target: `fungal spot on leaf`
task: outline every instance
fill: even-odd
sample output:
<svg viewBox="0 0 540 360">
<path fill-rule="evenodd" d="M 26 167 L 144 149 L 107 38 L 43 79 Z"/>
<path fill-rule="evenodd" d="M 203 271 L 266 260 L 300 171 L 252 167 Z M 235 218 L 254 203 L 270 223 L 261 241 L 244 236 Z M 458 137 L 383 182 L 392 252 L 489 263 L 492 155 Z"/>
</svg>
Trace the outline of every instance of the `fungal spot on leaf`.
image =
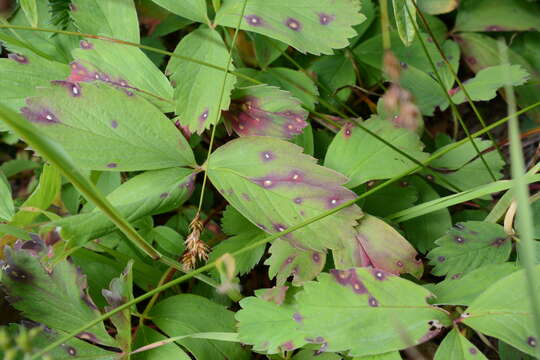
<svg viewBox="0 0 540 360">
<path fill-rule="evenodd" d="M 47 125 L 56 124 L 60 122 L 56 116 L 49 110 L 44 108 L 37 110 L 30 109 L 29 107 L 21 107 L 21 113 L 25 116 L 27 120 L 34 123 L 43 124 Z"/>
<path fill-rule="evenodd" d="M 469 56 L 465 58 L 465 61 L 472 65 L 475 65 L 477 62 L 476 58 L 472 57 L 473 56 Z"/>
<path fill-rule="evenodd" d="M 314 355 L 317 356 L 325 352 L 326 351 L 328 347 L 328 343 L 326 342 L 324 342 L 318 350 L 316 350 Z"/>
<path fill-rule="evenodd" d="M 319 21 L 321 25 L 327 25 L 331 23 L 335 18 L 335 16 L 324 13 L 319 13 Z"/>
<path fill-rule="evenodd" d="M 531 336 L 527 338 L 527 344 L 532 347 L 536 347 L 537 345 L 537 341 L 535 337 Z"/>
<path fill-rule="evenodd" d="M 472 348 L 468 348 L 470 349 L 468 350 L 471 355 L 476 355 L 477 353 L 477 349 L 473 347 L 470 347 Z"/>
<path fill-rule="evenodd" d="M 72 82 L 68 81 L 52 81 L 53 84 L 59 85 L 64 87 L 68 90 L 69 94 L 73 97 L 77 97 L 81 96 L 81 88 L 79 84 L 77 83 Z"/>
<path fill-rule="evenodd" d="M 463 244 L 465 241 L 465 239 L 461 236 L 455 236 L 454 238 L 455 242 L 457 242 L 459 244 Z"/>
<path fill-rule="evenodd" d="M 22 64 L 24 65 L 29 63 L 29 61 L 27 57 L 23 55 L 14 53 L 10 53 L 9 55 L 8 53 L 8 58 L 15 61 L 20 64 Z"/>
<path fill-rule="evenodd" d="M 116 129 L 118 126 L 118 122 L 116 120 L 112 120 L 111 123 L 111 127 Z"/>
<path fill-rule="evenodd" d="M 205 122 L 208 118 L 209 114 L 209 110 L 207 107 L 204 112 L 200 115 L 198 119 L 201 122 Z"/>
<path fill-rule="evenodd" d="M 297 312 L 293 314 L 293 319 L 296 321 L 294 322 L 301 323 L 303 319 L 303 318 L 300 313 Z"/>
<path fill-rule="evenodd" d="M 494 240 L 491 244 L 492 245 L 495 247 L 499 247 L 503 245 L 506 242 L 507 238 L 498 238 Z"/>
<path fill-rule="evenodd" d="M 110 163 L 109 163 L 105 166 L 108 168 L 115 168 L 117 167 L 117 163 L 112 162 Z"/>
<path fill-rule="evenodd" d="M 402 267 L 404 266 L 404 263 L 400 260 L 399 259 L 396 263 L 397 266 L 401 268 Z"/>
<path fill-rule="evenodd" d="M 333 208 L 340 204 L 340 199 L 338 197 L 332 196 L 334 197 L 330 197 L 327 201 L 327 208 Z"/>
<path fill-rule="evenodd" d="M 75 348 L 71 346 L 67 346 L 66 349 L 66 353 L 67 351 L 68 355 L 73 356 L 73 357 L 77 355 L 77 352 Z"/>
<path fill-rule="evenodd" d="M 368 300 L 368 303 L 370 307 L 378 307 L 378 302 L 374 297 L 370 296 Z"/>
<path fill-rule="evenodd" d="M 1 270 L 12 280 L 18 282 L 26 283 L 31 281 L 32 279 L 32 275 L 20 267 L 14 264 L 4 263 L 1 266 Z"/>
<path fill-rule="evenodd" d="M 256 15 L 253 14 L 249 15 L 243 16 L 248 24 L 252 26 L 258 27 L 263 25 L 263 21 L 261 17 L 260 17 Z"/>
<path fill-rule="evenodd" d="M 408 69 L 408 64 L 402 61 L 400 63 L 400 67 L 403 69 Z"/>
<path fill-rule="evenodd" d="M 270 151 L 265 151 L 261 153 L 261 157 L 263 162 L 267 162 L 275 159 L 275 158 L 274 154 Z"/>
<path fill-rule="evenodd" d="M 445 256 L 439 256 L 437 259 L 438 261 L 442 263 L 443 262 L 447 259 L 446 258 Z"/>
<path fill-rule="evenodd" d="M 251 201 L 251 200 L 250 196 L 246 193 L 242 193 L 242 197 L 247 201 Z"/>
<path fill-rule="evenodd" d="M 257 226 L 261 229 L 266 231 L 267 229 L 267 227 L 265 225 L 261 224 L 257 224 Z"/>
<path fill-rule="evenodd" d="M 377 269 L 373 269 L 372 272 L 373 275 L 376 280 L 380 280 L 381 281 L 386 279 L 385 273 L 382 271 Z"/>
<path fill-rule="evenodd" d="M 170 194 L 167 192 L 163 192 L 165 193 L 160 194 L 160 198 L 163 199 L 167 198 L 167 196 L 168 198 Z"/>
<path fill-rule="evenodd" d="M 433 175 L 426 175 L 426 179 L 429 181 L 433 181 L 434 179 Z"/>
<path fill-rule="evenodd" d="M 295 197 L 297 198 L 293 198 L 295 199 L 293 200 L 295 204 L 301 204 L 303 201 L 301 197 Z"/>
<path fill-rule="evenodd" d="M 279 232 L 285 231 L 287 228 L 287 227 L 281 224 L 274 224 L 274 228 Z"/>
<path fill-rule="evenodd" d="M 283 349 L 287 351 L 295 350 L 294 349 L 294 345 L 292 341 L 287 341 L 289 342 L 285 342 L 282 346 Z"/>
<path fill-rule="evenodd" d="M 130 97 L 134 96 L 134 93 L 132 91 L 128 90 L 124 90 L 125 94 Z"/>
<path fill-rule="evenodd" d="M 98 342 L 97 339 L 97 337 L 93 334 L 89 332 L 81 332 L 81 333 L 77 335 L 77 337 L 83 340 L 87 340 L 91 342 Z"/>
<path fill-rule="evenodd" d="M 80 46 L 82 49 L 89 50 L 94 48 L 92 44 L 86 40 L 81 40 L 80 42 Z"/>
<path fill-rule="evenodd" d="M 320 254 L 318 253 L 313 253 L 312 256 L 312 258 L 315 263 L 319 263 L 321 260 Z"/>
<path fill-rule="evenodd" d="M 301 31 L 302 27 L 300 22 L 297 20 L 293 18 L 289 18 L 285 21 L 285 25 L 289 28 L 294 31 Z"/>
<path fill-rule="evenodd" d="M 485 29 L 486 32 L 499 32 L 506 31 L 504 27 L 496 25 L 489 25 L 491 26 L 487 26 Z"/>
<path fill-rule="evenodd" d="M 461 273 L 458 273 L 451 276 L 452 281 L 453 280 L 459 279 L 461 277 Z"/>
</svg>

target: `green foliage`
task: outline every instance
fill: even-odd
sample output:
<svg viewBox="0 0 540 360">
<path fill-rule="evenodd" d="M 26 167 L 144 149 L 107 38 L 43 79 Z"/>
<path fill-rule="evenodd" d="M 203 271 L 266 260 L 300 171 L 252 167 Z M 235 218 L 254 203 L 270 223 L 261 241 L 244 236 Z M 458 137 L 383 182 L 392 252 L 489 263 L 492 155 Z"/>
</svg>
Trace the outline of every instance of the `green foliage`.
<svg viewBox="0 0 540 360">
<path fill-rule="evenodd" d="M 439 347 L 435 355 L 435 360 L 460 360 L 483 359 L 487 359 L 477 348 L 455 329 L 448 333 Z"/>
<path fill-rule="evenodd" d="M 13 203 L 10 186 L 3 172 L 0 172 L 0 219 L 8 221 L 12 218 L 15 213 L 14 205 Z"/>
</svg>

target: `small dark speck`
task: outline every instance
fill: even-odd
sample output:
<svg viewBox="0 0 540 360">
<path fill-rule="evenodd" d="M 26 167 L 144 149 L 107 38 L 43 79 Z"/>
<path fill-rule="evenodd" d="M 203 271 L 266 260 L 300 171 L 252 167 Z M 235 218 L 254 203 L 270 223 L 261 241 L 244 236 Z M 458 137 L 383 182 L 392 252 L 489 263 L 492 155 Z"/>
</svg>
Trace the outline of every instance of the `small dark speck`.
<svg viewBox="0 0 540 360">
<path fill-rule="evenodd" d="M 117 167 L 117 163 L 111 162 L 113 163 L 109 163 L 105 166 L 107 166 L 107 168 L 115 168 Z"/>
<path fill-rule="evenodd" d="M 263 21 L 261 17 L 251 14 L 253 15 L 248 15 L 244 16 L 245 19 L 248 24 L 252 26 L 261 26 L 263 25 Z"/>
<path fill-rule="evenodd" d="M 439 256 L 438 259 L 438 261 L 442 263 L 443 262 L 446 260 L 445 256 Z"/>
<path fill-rule="evenodd" d="M 370 296 L 368 300 L 368 302 L 369 306 L 374 307 L 378 307 L 378 302 L 374 297 Z"/>
<path fill-rule="evenodd" d="M 476 348 L 472 347 L 470 348 L 469 349 L 469 353 L 473 355 L 476 355 L 478 351 L 477 350 Z"/>
<path fill-rule="evenodd" d="M 302 26 L 299 21 L 293 18 L 289 18 L 285 21 L 285 25 L 294 31 L 300 31 L 302 30 Z"/>
<path fill-rule="evenodd" d="M 68 355 L 72 356 L 76 356 L 77 354 L 77 352 L 75 348 L 71 346 L 67 346 L 69 347 L 66 347 L 66 351 L 68 354 Z"/>
<path fill-rule="evenodd" d="M 112 120 L 111 123 L 111 127 L 116 129 L 118 126 L 118 122 L 116 120 Z"/>
<path fill-rule="evenodd" d="M 160 194 L 160 198 L 163 199 L 169 197 L 170 194 L 167 192 L 163 192 L 165 193 Z"/>
<path fill-rule="evenodd" d="M 335 18 L 335 16 L 323 13 L 320 13 L 319 16 L 319 21 L 321 25 L 327 25 L 332 22 Z"/>
<path fill-rule="evenodd" d="M 527 338 L 527 344 L 532 347 L 536 347 L 537 345 L 537 341 L 535 337 L 531 336 Z"/>
</svg>

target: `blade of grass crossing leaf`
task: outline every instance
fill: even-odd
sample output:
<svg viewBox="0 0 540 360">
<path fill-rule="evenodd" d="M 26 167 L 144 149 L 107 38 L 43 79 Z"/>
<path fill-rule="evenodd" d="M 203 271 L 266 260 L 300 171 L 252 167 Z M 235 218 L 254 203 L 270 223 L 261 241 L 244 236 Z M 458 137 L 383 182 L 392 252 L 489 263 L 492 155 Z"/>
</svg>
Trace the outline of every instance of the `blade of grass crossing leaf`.
<svg viewBox="0 0 540 360">
<path fill-rule="evenodd" d="M 105 213 L 132 242 L 145 253 L 154 259 L 159 259 L 161 255 L 148 244 L 141 236 L 117 211 L 99 192 L 93 183 L 80 173 L 69 156 L 65 152 L 62 148 L 39 132 L 39 131 L 34 125 L 27 121 L 20 115 L 4 106 L 0 104 L 0 118 L 30 146 L 42 156 L 59 169 L 63 174 L 88 200 L 92 202 Z"/>
<path fill-rule="evenodd" d="M 510 118 L 508 123 L 510 143 L 511 171 L 514 186 L 513 190 L 517 203 L 517 211 L 521 214 L 517 218 L 518 227 L 520 230 L 520 242 L 518 248 L 520 259 L 525 269 L 529 298 L 535 326 L 536 335 L 536 339 L 540 339 L 540 300 L 538 294 L 535 290 L 535 284 L 538 284 L 538 279 L 535 275 L 534 268 L 537 262 L 535 254 L 534 237 L 534 228 L 531 209 L 529 201 L 529 191 L 525 176 L 525 164 L 524 160 L 518 120 L 516 113 L 516 101 L 514 91 L 512 87 L 507 85 L 505 88 L 508 106 L 508 111 Z M 499 49 L 503 63 L 508 64 L 508 52 L 503 39 L 499 40 Z M 536 358 L 540 360 L 540 348 L 536 346 Z M 508 79 L 509 75 L 507 71 L 504 75 Z"/>
<path fill-rule="evenodd" d="M 178 278 L 168 282 L 136 298 L 101 316 L 93 321 L 78 329 L 53 342 L 33 355 L 29 360 L 37 360 L 49 351 L 65 342 L 79 333 L 121 311 L 126 308 L 152 297 L 153 295 L 163 291 L 216 267 L 218 261 L 214 261 L 196 269 Z M 416 166 L 393 178 L 382 183 L 368 191 L 358 196 L 358 198 L 342 204 L 328 211 L 289 228 L 279 233 L 274 234 L 251 244 L 231 254 L 233 256 L 247 252 L 312 223 L 335 213 L 374 193 L 379 190 L 420 169 L 420 167 Z M 434 154 L 423 162 L 424 165 L 442 156 L 446 153 L 468 142 L 468 139 L 464 139 L 453 144 L 444 151 Z M 482 135 L 494 128 L 508 121 L 510 117 L 506 117 L 473 134 L 474 138 Z M 539 102 L 517 112 L 516 116 L 520 114 L 525 113 L 539 106 Z"/>
<path fill-rule="evenodd" d="M 424 40 L 420 33 L 416 22 L 412 22 L 413 17 L 408 6 L 406 10 L 419 39 L 424 52 L 429 61 L 433 71 L 437 78 L 437 82 L 441 87 L 451 106 L 454 117 L 457 118 L 461 126 L 480 158 L 490 175 L 493 181 L 497 180 L 495 175 L 475 142 L 473 141 L 469 130 L 457 108 L 455 103 L 446 89 L 436 66 L 428 50 Z M 466 96 L 471 105 L 476 109 L 467 91 L 457 76 L 453 68 L 436 39 L 433 38 L 433 34 L 430 33 L 437 48 L 439 52 L 449 68 L 451 72 Z M 484 129 L 486 125 L 480 115 L 476 110 L 477 116 L 481 123 Z M 488 131 L 488 134 L 494 146 L 500 151 L 497 144 Z M 426 22 L 425 25 L 429 31 L 431 31 L 428 24 Z M 419 13 L 420 17 L 423 18 L 423 14 Z"/>
</svg>

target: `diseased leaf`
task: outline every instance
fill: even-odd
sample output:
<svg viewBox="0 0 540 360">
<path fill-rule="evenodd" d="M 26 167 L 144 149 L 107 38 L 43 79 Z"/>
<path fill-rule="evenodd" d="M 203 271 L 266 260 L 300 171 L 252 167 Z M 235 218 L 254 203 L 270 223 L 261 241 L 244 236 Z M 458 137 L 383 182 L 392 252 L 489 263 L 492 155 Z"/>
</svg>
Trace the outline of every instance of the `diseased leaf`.
<svg viewBox="0 0 540 360">
<path fill-rule="evenodd" d="M 179 15 L 185 18 L 204 23 L 210 23 L 207 15 L 207 5 L 205 0 L 184 0 L 180 1 L 174 0 L 151 0 L 155 3 L 175 14 Z"/>
<path fill-rule="evenodd" d="M 192 360 L 182 349 L 182 348 L 175 343 L 171 343 L 169 344 L 163 345 L 150 350 L 135 354 L 130 357 L 134 360 Z M 141 326 L 137 332 L 137 336 L 134 345 L 134 349 L 159 341 L 167 339 L 168 338 L 159 332 L 147 326 Z"/>
<path fill-rule="evenodd" d="M 194 189 L 195 175 L 189 169 L 172 168 L 154 171 L 149 171 L 134 177 L 126 182 L 106 197 L 111 203 L 126 219 L 132 223 L 146 216 L 167 212 L 179 206 L 190 197 Z M 97 238 L 113 231 L 115 227 L 108 217 L 99 210 L 95 210 L 91 212 L 64 218 L 55 222 L 54 226 L 60 228 L 61 235 L 66 241 L 81 245 L 89 240 Z"/>
<path fill-rule="evenodd" d="M 396 275 L 408 273 L 420 279 L 423 272 L 423 266 L 422 261 L 417 259 L 418 254 L 406 239 L 401 236 L 396 230 L 382 220 L 367 214 L 359 221 L 359 225 L 356 227 L 357 233 L 355 237 L 351 238 L 345 249 L 334 250 L 334 263 L 338 269 L 347 269 L 353 267 L 366 267 L 371 266 Z"/>
<path fill-rule="evenodd" d="M 262 34 L 289 44 L 301 52 L 308 52 L 316 55 L 323 54 L 332 54 L 332 50 L 348 46 L 348 39 L 356 34 L 351 26 L 359 24 L 365 20 L 365 16 L 359 13 L 359 3 L 351 0 L 323 0 L 316 2 L 308 0 L 298 0 L 294 2 L 283 1 L 249 0 L 247 4 L 244 18 L 241 23 L 240 29 Z M 232 0 L 224 0 L 220 9 L 217 13 L 215 21 L 218 25 L 236 27 L 243 7 L 243 2 Z"/>
<path fill-rule="evenodd" d="M 193 132 L 201 133 L 219 120 L 221 110 L 229 109 L 230 99 L 230 94 L 236 82 L 235 76 L 213 68 L 177 58 L 172 57 L 166 69 L 175 87 L 174 98 L 176 105 L 176 112 L 179 116 L 181 124 L 188 127 Z M 222 68 L 227 68 L 229 53 L 218 31 L 202 26 L 196 30 L 183 37 L 173 53 L 203 61 Z M 222 100 L 221 91 L 226 75 L 226 80 Z M 235 67 L 231 64 L 228 70 L 233 71 Z"/>
<path fill-rule="evenodd" d="M 282 351 L 290 351 L 300 347 L 307 343 L 305 333 L 301 331 L 302 319 L 296 311 L 296 305 L 290 292 L 281 305 L 262 299 L 263 289 L 256 292 L 257 297 L 248 297 L 241 300 L 240 303 L 242 310 L 238 311 L 235 316 L 239 324 L 239 338 L 241 342 L 252 345 L 254 351 L 270 354 L 274 354 Z"/>
<path fill-rule="evenodd" d="M 530 355 L 534 355 L 538 346 L 538 340 L 535 335 L 533 315 L 530 306 L 530 300 L 525 270 L 520 270 L 498 281 L 477 297 L 467 309 L 460 319 L 464 324 L 486 335 L 495 337 Z M 535 276 L 540 276 L 540 264 L 534 267 Z M 534 287 L 533 291 L 540 292 L 540 283 L 530 285 Z"/>
<path fill-rule="evenodd" d="M 104 84 L 81 84 L 69 82 L 60 82 L 50 88 L 41 89 L 38 96 L 27 99 L 27 106 L 21 109 L 22 114 L 45 134 L 61 144 L 78 165 L 85 169 L 124 171 L 155 169 L 196 164 L 192 152 L 186 140 L 168 119 L 156 108 L 136 94 L 130 95 Z"/>
<path fill-rule="evenodd" d="M 414 39 L 415 35 L 416 17 L 416 9 L 413 0 L 393 0 L 394 15 L 396 23 L 398 33 L 402 41 L 405 46 L 409 46 Z"/>
<path fill-rule="evenodd" d="M 45 251 L 44 244 L 35 240 L 25 242 L 17 242 L 13 248 L 6 247 L 4 260 L 1 265 L 1 281 L 12 301 L 12 305 L 23 313 L 25 317 L 44 324 L 54 329 L 69 333 L 94 320 L 101 314 L 88 294 L 86 277 L 78 271 L 73 264 L 66 260 L 62 260 L 55 264 L 54 269 L 49 268 L 40 262 L 39 257 Z M 115 340 L 110 337 L 105 329 L 104 325 L 101 321 L 76 337 L 109 346 L 116 346 Z"/>
<path fill-rule="evenodd" d="M 291 138 L 302 133 L 304 127 L 308 125 L 306 119 L 308 115 L 307 111 L 302 108 L 300 102 L 289 93 L 267 85 L 259 85 L 235 90 L 232 95 L 232 103 L 229 110 L 223 113 L 225 117 L 231 123 L 234 130 L 239 136 L 269 136 L 287 139 Z"/>
<path fill-rule="evenodd" d="M 68 80 L 74 82 L 87 82 L 96 81 L 106 83 L 123 90 L 128 94 L 135 92 L 148 100 L 165 112 L 169 112 L 174 109 L 173 96 L 173 88 L 166 77 L 139 48 L 128 46 L 113 42 L 94 39 L 84 39 L 80 41 L 79 47 L 73 50 L 72 54 L 75 60 L 71 64 L 71 73 Z"/>
<path fill-rule="evenodd" d="M 10 221 L 15 213 L 14 203 L 13 202 L 11 192 L 11 188 L 9 183 L 3 172 L 0 171 L 0 220 Z"/>
<path fill-rule="evenodd" d="M 168 336 L 178 336 L 204 332 L 235 332 L 234 314 L 223 307 L 203 297 L 189 294 L 183 294 L 169 297 L 155 305 L 149 314 L 156 325 Z M 212 340 L 187 338 L 176 341 L 187 349 L 199 360 L 209 360 L 226 358 L 242 360 L 249 359 L 249 354 L 241 348 L 239 344 Z"/>
<path fill-rule="evenodd" d="M 497 95 L 496 91 L 505 85 L 516 86 L 522 85 L 527 82 L 529 75 L 520 65 L 500 65 L 498 66 L 492 66 L 479 71 L 476 76 L 465 83 L 464 85 L 469 95 L 473 101 L 485 101 L 493 99 Z M 458 87 L 451 90 L 452 100 L 457 104 L 459 104 L 467 101 L 464 92 Z M 506 84 L 506 79 L 508 79 L 512 82 Z"/>
<path fill-rule="evenodd" d="M 270 278 L 276 278 L 276 286 L 283 286 L 289 277 L 293 275 L 292 284 L 296 286 L 301 286 L 306 282 L 312 280 L 317 277 L 324 267 L 326 262 L 326 253 L 316 251 L 299 249 L 294 247 L 288 242 L 280 239 L 274 241 L 269 250 L 271 255 L 264 264 L 269 265 L 268 274 Z"/>
<path fill-rule="evenodd" d="M 425 302 L 430 293 L 419 285 L 377 269 L 360 268 L 347 270 L 333 270 L 330 274 L 322 273 L 317 282 L 308 282 L 297 296 L 297 318 L 301 319 L 301 329 L 312 341 L 321 345 L 323 350 L 331 352 L 350 350 L 349 356 L 363 356 L 407 348 L 412 345 L 402 337 L 405 332 L 414 344 L 425 342 L 438 334 L 443 326 L 451 324 L 448 315 L 441 309 L 432 307 Z"/>
<path fill-rule="evenodd" d="M 536 31 L 540 30 L 540 5 L 536 3 L 524 0 L 514 0 L 510 2 L 503 0 L 463 0 L 460 5 L 456 22 L 455 31 L 463 32 L 467 31 L 474 32 L 481 32 L 485 31 L 489 32 L 512 31 Z"/>
<path fill-rule="evenodd" d="M 278 139 L 267 137 L 250 136 L 233 140 L 218 149 L 211 155 L 207 165 L 208 176 L 220 193 L 243 215 L 260 228 L 269 233 L 281 232 L 289 227 L 333 208 L 344 202 L 355 198 L 355 194 L 341 186 L 347 180 L 341 174 L 316 164 L 316 159 L 302 153 L 302 149 L 295 145 Z M 328 248 L 341 248 L 346 239 L 354 234 L 353 226 L 362 214 L 358 206 L 354 205 L 284 236 L 296 248 L 322 251 Z"/>
<path fill-rule="evenodd" d="M 436 296 L 432 302 L 433 304 L 456 305 L 470 305 L 474 299 L 484 292 L 491 285 L 502 278 L 520 269 L 515 263 L 504 263 L 500 264 L 488 264 L 472 271 L 457 279 L 448 279 L 435 285 L 431 289 Z"/>
<path fill-rule="evenodd" d="M 0 77 L 2 80 L 0 83 L 0 102 L 13 110 L 17 110 L 24 105 L 24 98 L 38 94 L 36 88 L 42 86 L 48 86 L 52 80 L 58 80 L 66 78 L 69 73 L 69 66 L 53 61 L 47 60 L 39 56 L 32 54 L 23 55 L 14 53 L 8 55 L 9 59 L 0 59 Z"/>
<path fill-rule="evenodd" d="M 427 256 L 430 260 L 430 264 L 434 265 L 433 274 L 441 276 L 446 274 L 448 278 L 458 278 L 486 264 L 495 264 L 505 262 L 509 257 L 512 247 L 511 239 L 500 225 L 478 221 L 467 221 L 469 222 L 459 223 L 449 229 L 447 235 L 439 239 L 435 243 L 439 246 L 430 252 Z"/>
<path fill-rule="evenodd" d="M 349 177 L 349 182 L 345 185 L 349 188 L 354 188 L 370 180 L 390 178 L 401 173 L 414 165 L 414 163 L 360 128 L 347 123 L 334 138 L 328 149 L 324 163 L 327 166 L 340 172 Z M 428 154 L 422 152 L 423 145 L 418 136 L 409 130 L 395 127 L 393 123 L 376 117 L 372 118 L 362 123 L 363 126 L 375 133 L 385 140 L 419 161 L 426 159 Z"/>
<path fill-rule="evenodd" d="M 438 348 L 434 360 L 471 360 L 475 359 L 484 360 L 488 359 L 469 341 L 454 328 L 453 330 L 448 333 Z"/>
<path fill-rule="evenodd" d="M 102 292 L 103 296 L 110 306 L 105 307 L 105 311 L 109 312 L 133 299 L 133 275 L 132 270 L 133 262 L 131 259 L 124 270 L 119 277 L 115 278 L 110 282 L 109 289 L 103 289 Z M 116 339 L 121 349 L 125 352 L 131 351 L 131 345 L 132 341 L 131 336 L 131 310 L 129 307 L 111 316 L 110 320 L 117 330 Z"/>
<path fill-rule="evenodd" d="M 89 0 L 72 0 L 71 7 L 71 16 L 80 32 L 108 36 L 116 39 L 139 43 L 140 39 L 139 32 L 139 24 L 135 7 L 133 0 L 117 0 L 111 1 Z"/>
</svg>

